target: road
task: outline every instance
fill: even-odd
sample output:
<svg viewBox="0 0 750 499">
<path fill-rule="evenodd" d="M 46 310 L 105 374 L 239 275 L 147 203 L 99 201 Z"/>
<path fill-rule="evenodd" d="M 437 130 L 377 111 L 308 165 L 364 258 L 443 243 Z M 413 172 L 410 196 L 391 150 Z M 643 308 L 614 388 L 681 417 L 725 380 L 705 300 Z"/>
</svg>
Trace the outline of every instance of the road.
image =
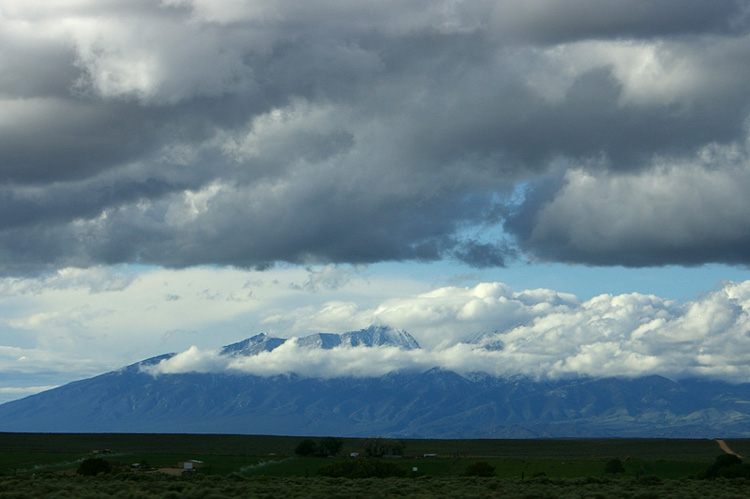
<svg viewBox="0 0 750 499">
<path fill-rule="evenodd" d="M 735 455 L 740 458 L 743 458 L 743 456 L 733 451 L 726 443 L 723 439 L 715 439 L 719 446 L 725 453 Z"/>
</svg>

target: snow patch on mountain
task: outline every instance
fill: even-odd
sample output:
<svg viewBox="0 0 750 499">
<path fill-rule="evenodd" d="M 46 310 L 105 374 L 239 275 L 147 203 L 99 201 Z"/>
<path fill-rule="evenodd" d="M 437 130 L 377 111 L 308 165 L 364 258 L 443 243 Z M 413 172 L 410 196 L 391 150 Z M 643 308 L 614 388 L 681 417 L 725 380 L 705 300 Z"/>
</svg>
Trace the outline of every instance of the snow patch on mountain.
<svg viewBox="0 0 750 499">
<path fill-rule="evenodd" d="M 330 350 L 336 347 L 367 347 L 390 346 L 408 350 L 420 348 L 418 342 L 405 331 L 396 330 L 385 326 L 372 326 L 365 329 L 341 334 L 325 333 L 318 333 L 296 338 L 297 344 L 301 347 Z M 263 332 L 250 338 L 223 347 L 220 351 L 220 355 L 249 356 L 272 351 L 289 340 L 283 338 L 271 337 Z"/>
</svg>

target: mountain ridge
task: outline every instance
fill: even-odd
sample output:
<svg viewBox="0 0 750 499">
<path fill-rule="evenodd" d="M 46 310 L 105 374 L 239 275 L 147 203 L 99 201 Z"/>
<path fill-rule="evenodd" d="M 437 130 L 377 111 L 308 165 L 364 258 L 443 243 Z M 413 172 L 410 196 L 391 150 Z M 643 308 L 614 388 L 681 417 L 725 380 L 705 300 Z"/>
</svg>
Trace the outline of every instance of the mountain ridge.
<svg viewBox="0 0 750 499">
<path fill-rule="evenodd" d="M 216 433 L 368 437 L 385 436 L 408 438 L 508 438 L 599 437 L 750 438 L 750 384 L 732 384 L 721 381 L 693 378 L 674 380 L 658 375 L 629 378 L 583 378 L 536 380 L 523 377 L 502 378 L 483 373 L 460 374 L 444 368 L 392 372 L 376 377 L 341 376 L 326 378 L 301 376 L 293 373 L 264 376 L 234 372 L 211 373 L 151 374 L 145 369 L 175 355 L 164 354 L 103 374 L 0 405 L 0 432 L 69 432 Z M 401 348 L 420 348 L 407 332 L 369 328 L 340 335 L 313 335 L 306 348 L 368 348 L 397 345 Z M 277 348 L 286 341 L 262 334 L 221 348 L 223 356 L 252 355 Z"/>
<path fill-rule="evenodd" d="M 329 333 L 316 333 L 296 338 L 297 344 L 303 347 L 312 348 L 331 349 L 337 347 L 357 347 L 392 346 L 409 350 L 421 348 L 416 340 L 405 331 L 397 330 L 384 326 L 371 326 L 364 329 L 341 334 Z M 220 351 L 222 355 L 254 355 L 264 351 L 268 352 L 274 350 L 288 341 L 288 339 L 269 336 L 263 332 L 252 337 L 223 347 Z"/>
</svg>

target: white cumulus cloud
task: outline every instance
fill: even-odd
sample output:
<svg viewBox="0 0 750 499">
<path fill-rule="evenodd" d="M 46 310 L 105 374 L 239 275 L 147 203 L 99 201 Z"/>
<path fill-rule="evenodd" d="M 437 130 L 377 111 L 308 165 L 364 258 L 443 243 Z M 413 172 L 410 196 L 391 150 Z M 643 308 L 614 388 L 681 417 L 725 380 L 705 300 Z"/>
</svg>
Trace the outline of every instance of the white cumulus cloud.
<svg viewBox="0 0 750 499">
<path fill-rule="evenodd" d="M 294 338 L 271 351 L 251 356 L 221 355 L 219 350 L 200 350 L 195 347 L 149 368 L 151 373 L 230 372 L 260 375 L 295 374 L 308 377 L 375 376 L 398 370 L 422 370 L 439 367 L 463 373 L 484 372 L 497 376 L 527 376 L 535 378 L 553 378 L 573 376 L 633 376 L 659 374 L 676 378 L 707 375 L 737 381 L 750 381 L 750 347 L 750 281 L 739 283 L 725 283 L 723 287 L 696 300 L 682 304 L 650 295 L 601 295 L 584 302 L 573 297 L 546 290 L 514 292 L 501 283 L 484 283 L 471 288 L 443 288 L 409 299 L 395 300 L 369 311 L 357 311 L 358 315 L 398 318 L 401 322 L 420 323 L 409 331 L 428 346 L 422 349 L 404 350 L 393 347 L 339 347 L 328 350 L 305 348 Z M 472 329 L 461 327 L 471 323 Z"/>
</svg>

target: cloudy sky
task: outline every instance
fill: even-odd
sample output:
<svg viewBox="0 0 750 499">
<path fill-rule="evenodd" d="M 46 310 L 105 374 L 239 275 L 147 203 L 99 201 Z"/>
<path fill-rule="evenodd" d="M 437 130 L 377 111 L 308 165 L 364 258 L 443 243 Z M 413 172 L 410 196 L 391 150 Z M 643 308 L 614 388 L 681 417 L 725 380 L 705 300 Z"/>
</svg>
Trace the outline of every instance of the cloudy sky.
<svg viewBox="0 0 750 499">
<path fill-rule="evenodd" d="M 709 375 L 750 382 L 750 282 L 750 2 L 743 0 L 437 0 L 317 1 L 265 0 L 0 0 L 0 327 L 0 402 L 169 351 L 213 349 L 263 331 L 286 338 L 319 331 L 344 332 L 376 323 L 407 330 L 426 348 L 423 359 L 393 357 L 393 366 L 438 364 L 459 369 L 470 361 L 500 374 L 519 372 L 540 376 L 659 373 L 674 375 Z M 462 340 L 497 331 L 505 347 L 500 358 L 461 354 Z"/>
</svg>

